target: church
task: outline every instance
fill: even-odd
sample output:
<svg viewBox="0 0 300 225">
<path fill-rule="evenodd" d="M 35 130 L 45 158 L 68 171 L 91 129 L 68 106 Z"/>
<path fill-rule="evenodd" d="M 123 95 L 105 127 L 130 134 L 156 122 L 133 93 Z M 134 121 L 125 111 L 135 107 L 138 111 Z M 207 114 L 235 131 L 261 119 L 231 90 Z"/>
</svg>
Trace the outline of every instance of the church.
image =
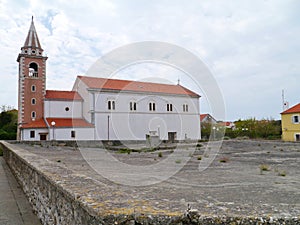
<svg viewBox="0 0 300 225">
<path fill-rule="evenodd" d="M 150 137 L 155 137 L 161 140 L 173 141 L 192 140 L 200 139 L 200 114 L 199 95 L 179 84 L 175 85 L 136 81 L 101 78 L 101 71 L 99 71 L 99 77 L 77 76 L 72 89 L 68 91 L 46 90 L 46 62 L 48 58 L 44 54 L 32 19 L 26 40 L 17 58 L 19 64 L 18 95 L 18 140 L 35 141 L 46 140 L 145 140 Z"/>
</svg>

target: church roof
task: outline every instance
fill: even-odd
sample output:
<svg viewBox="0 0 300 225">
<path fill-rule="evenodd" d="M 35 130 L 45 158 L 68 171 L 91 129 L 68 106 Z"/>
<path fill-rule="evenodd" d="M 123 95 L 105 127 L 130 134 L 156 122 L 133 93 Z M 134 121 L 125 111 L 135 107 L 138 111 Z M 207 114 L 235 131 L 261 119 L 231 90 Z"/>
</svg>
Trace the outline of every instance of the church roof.
<svg viewBox="0 0 300 225">
<path fill-rule="evenodd" d="M 47 124 L 45 122 L 43 118 L 36 120 L 31 122 L 31 123 L 24 124 L 20 127 L 25 128 L 47 128 Z"/>
<path fill-rule="evenodd" d="M 83 100 L 81 96 L 75 91 L 67 91 L 51 90 L 47 90 L 46 92 L 45 99 L 60 100 L 65 100 L 69 101 L 78 100 Z"/>
<path fill-rule="evenodd" d="M 282 112 L 281 114 L 296 113 L 300 113 L 300 103 Z"/>
<path fill-rule="evenodd" d="M 38 37 L 33 20 L 33 16 L 32 18 L 31 24 L 30 26 L 27 37 L 24 44 L 23 48 L 29 48 L 27 47 L 33 48 L 37 48 L 42 50 Z"/>
<path fill-rule="evenodd" d="M 78 76 L 78 80 L 79 79 L 86 84 L 89 88 L 93 89 L 97 89 L 117 91 L 128 91 L 139 92 L 156 93 L 160 93 L 180 95 L 188 95 L 192 97 L 200 97 L 198 94 L 180 85 L 161 84 L 157 83 L 147 82 L 134 81 L 126 80 L 112 79 L 93 77 L 82 76 Z"/>
<path fill-rule="evenodd" d="M 94 125 L 81 118 L 46 118 L 45 122 L 44 118 L 42 118 L 40 119 L 27 124 L 23 124 L 22 127 L 24 129 L 33 129 L 44 128 L 48 128 L 46 121 L 49 125 L 51 128 L 51 122 L 55 121 L 55 128 L 78 127 L 94 127 Z"/>
<path fill-rule="evenodd" d="M 47 121 L 50 126 L 51 126 L 51 122 L 55 121 L 55 128 L 72 127 L 94 127 L 94 125 L 81 118 L 46 118 Z"/>
</svg>

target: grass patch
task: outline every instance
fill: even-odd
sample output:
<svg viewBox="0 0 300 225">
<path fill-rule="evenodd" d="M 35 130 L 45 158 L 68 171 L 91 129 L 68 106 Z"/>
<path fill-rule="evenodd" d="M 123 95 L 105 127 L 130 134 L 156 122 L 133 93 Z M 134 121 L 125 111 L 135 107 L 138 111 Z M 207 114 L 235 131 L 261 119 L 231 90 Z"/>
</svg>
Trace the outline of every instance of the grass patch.
<svg viewBox="0 0 300 225">
<path fill-rule="evenodd" d="M 181 160 L 179 159 L 174 162 L 178 164 L 181 163 Z"/>
<path fill-rule="evenodd" d="M 278 172 L 278 176 L 282 176 L 285 177 L 286 176 L 286 172 L 287 171 L 283 170 Z"/>
<path fill-rule="evenodd" d="M 203 145 L 199 143 L 195 146 L 198 148 L 201 148 Z"/>
<path fill-rule="evenodd" d="M 125 153 L 130 154 L 131 153 L 131 149 L 126 148 L 122 148 L 118 150 L 117 153 L 123 154 L 127 154 Z"/>
<path fill-rule="evenodd" d="M 226 157 L 224 157 L 220 159 L 219 162 L 222 163 L 226 163 L 230 160 Z"/>
<path fill-rule="evenodd" d="M 261 176 L 262 175 L 264 171 L 270 171 L 270 166 L 266 164 L 263 164 L 259 166 L 260 172 Z"/>
<path fill-rule="evenodd" d="M 158 157 L 162 157 L 163 156 L 161 151 L 160 153 L 159 151 L 158 156 Z"/>
</svg>

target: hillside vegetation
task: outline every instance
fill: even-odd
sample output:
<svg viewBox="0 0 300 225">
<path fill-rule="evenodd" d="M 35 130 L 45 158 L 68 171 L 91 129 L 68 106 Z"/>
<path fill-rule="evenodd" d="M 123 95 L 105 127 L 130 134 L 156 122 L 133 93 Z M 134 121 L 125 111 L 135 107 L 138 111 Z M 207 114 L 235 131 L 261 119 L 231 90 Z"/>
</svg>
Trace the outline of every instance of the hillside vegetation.
<svg viewBox="0 0 300 225">
<path fill-rule="evenodd" d="M 14 109 L 10 109 L 9 107 L 3 107 L 2 105 L 0 116 L 0 140 L 14 140 L 16 139 L 17 127 L 17 123 L 18 111 Z"/>
</svg>

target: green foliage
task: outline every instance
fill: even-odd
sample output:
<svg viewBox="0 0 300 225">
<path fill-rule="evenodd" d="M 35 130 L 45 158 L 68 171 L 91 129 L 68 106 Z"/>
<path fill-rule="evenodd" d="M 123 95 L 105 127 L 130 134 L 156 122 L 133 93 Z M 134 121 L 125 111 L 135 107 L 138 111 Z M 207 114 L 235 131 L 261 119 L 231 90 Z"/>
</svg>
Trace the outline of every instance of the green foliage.
<svg viewBox="0 0 300 225">
<path fill-rule="evenodd" d="M 118 150 L 117 153 L 123 154 L 124 153 L 130 154 L 131 153 L 131 149 L 126 148 L 122 148 Z"/>
<path fill-rule="evenodd" d="M 162 157 L 162 152 L 159 152 L 158 155 L 158 157 Z"/>
<path fill-rule="evenodd" d="M 235 121 L 236 129 L 232 130 L 230 129 L 226 129 L 226 136 L 230 137 L 231 138 L 243 137 L 256 138 L 268 139 L 272 140 L 281 138 L 281 121 L 278 121 L 271 119 L 256 120 L 255 118 L 250 118 L 252 119 L 242 120 Z"/>
<path fill-rule="evenodd" d="M 14 140 L 16 139 L 17 127 L 17 120 L 18 114 L 17 110 L 12 110 L 9 108 L 7 108 L 11 110 L 6 111 L 7 107 L 3 106 L 1 108 L 2 112 L 0 114 L 0 140 Z"/>
</svg>

